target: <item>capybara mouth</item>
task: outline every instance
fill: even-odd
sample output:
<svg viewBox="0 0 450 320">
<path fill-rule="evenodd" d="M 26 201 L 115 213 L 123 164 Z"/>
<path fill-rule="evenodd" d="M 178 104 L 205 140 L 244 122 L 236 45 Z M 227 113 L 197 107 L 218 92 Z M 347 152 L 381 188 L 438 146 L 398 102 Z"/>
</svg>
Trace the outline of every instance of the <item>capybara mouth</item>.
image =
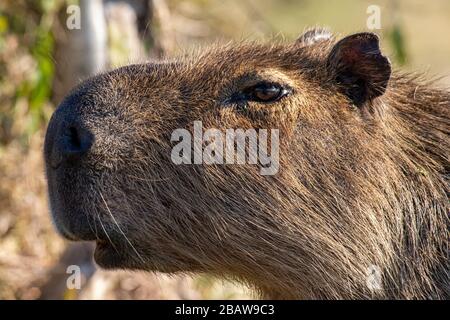
<svg viewBox="0 0 450 320">
<path fill-rule="evenodd" d="M 116 235 L 110 235 L 103 239 L 98 239 L 95 241 L 96 245 L 94 253 L 94 260 L 99 266 L 105 269 L 115 269 L 120 268 L 137 269 L 141 269 L 145 263 L 142 257 L 136 250 L 136 248 L 126 241 L 124 237 L 119 237 Z"/>
<path fill-rule="evenodd" d="M 97 264 L 101 267 L 107 269 L 111 268 L 115 268 L 123 266 L 123 265 L 126 260 L 123 251 L 119 250 L 113 243 L 107 240 L 96 240 L 96 247 L 94 253 L 94 258 Z"/>
</svg>

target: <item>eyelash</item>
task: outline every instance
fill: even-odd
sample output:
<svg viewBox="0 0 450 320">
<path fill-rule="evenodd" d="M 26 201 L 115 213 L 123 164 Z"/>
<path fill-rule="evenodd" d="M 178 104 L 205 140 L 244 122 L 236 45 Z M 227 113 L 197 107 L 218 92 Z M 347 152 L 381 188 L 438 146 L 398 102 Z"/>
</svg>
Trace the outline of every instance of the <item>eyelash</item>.
<svg viewBox="0 0 450 320">
<path fill-rule="evenodd" d="M 261 82 L 246 88 L 245 89 L 235 93 L 231 97 L 230 102 L 237 103 L 241 105 L 248 102 L 252 101 L 260 103 L 268 104 L 276 102 L 280 100 L 292 92 L 292 88 L 287 88 L 277 83 L 269 82 Z M 256 89 L 260 88 L 264 88 L 268 89 L 272 87 L 276 87 L 280 89 L 280 93 L 273 99 L 266 101 L 260 99 L 254 95 Z"/>
</svg>

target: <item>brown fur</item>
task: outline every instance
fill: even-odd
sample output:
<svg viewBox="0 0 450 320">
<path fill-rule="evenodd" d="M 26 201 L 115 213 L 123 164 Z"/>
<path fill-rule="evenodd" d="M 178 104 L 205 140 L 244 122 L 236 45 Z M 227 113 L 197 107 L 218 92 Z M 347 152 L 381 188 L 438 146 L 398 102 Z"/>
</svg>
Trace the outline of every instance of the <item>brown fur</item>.
<svg viewBox="0 0 450 320">
<path fill-rule="evenodd" d="M 449 120 L 450 94 L 420 77 L 394 72 L 385 93 L 361 108 L 353 106 L 339 90 L 325 61 L 335 42 L 331 39 L 314 43 L 268 44 L 245 43 L 236 45 L 220 46 L 178 60 L 129 66 L 94 77 L 81 85 L 63 102 L 50 123 L 46 144 L 47 171 L 52 208 L 57 228 L 71 239 L 100 239 L 96 257 L 99 264 L 107 268 L 119 267 L 167 272 L 204 272 L 238 279 L 257 289 L 263 296 L 272 298 L 341 299 L 353 298 L 450 299 L 449 264 Z M 261 176 L 256 165 L 174 165 L 170 159 L 170 135 L 175 128 L 191 128 L 194 120 L 203 120 L 203 128 L 280 128 L 280 170 L 275 176 Z M 247 113 L 242 113 L 232 106 L 224 106 L 222 102 L 235 89 L 253 83 L 257 78 L 289 84 L 295 92 L 276 103 L 266 105 L 251 102 Z M 96 139 L 89 153 L 75 163 L 49 164 L 55 161 L 55 144 L 61 123 L 75 119 L 91 132 Z M 369 269 L 373 264 L 381 269 L 382 289 L 372 291 L 366 284 Z M 92 234 L 73 231 L 82 228 L 78 223 L 91 226 Z"/>
</svg>

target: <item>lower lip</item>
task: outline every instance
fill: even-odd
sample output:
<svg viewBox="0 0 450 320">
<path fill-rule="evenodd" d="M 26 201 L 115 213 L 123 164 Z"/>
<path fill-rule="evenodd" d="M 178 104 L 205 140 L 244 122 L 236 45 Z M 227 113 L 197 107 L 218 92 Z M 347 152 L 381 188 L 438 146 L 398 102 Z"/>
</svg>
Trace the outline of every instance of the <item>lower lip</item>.
<svg viewBox="0 0 450 320">
<path fill-rule="evenodd" d="M 106 241 L 101 240 L 97 240 L 96 243 L 96 248 L 99 250 L 105 250 L 109 248 L 110 246 L 108 242 Z"/>
<path fill-rule="evenodd" d="M 94 254 L 95 261 L 101 266 L 103 267 L 103 260 L 107 257 L 109 256 L 109 251 L 110 245 L 108 245 L 108 243 L 104 241 L 96 241 L 96 246 Z"/>
<path fill-rule="evenodd" d="M 108 241 L 100 241 L 96 240 L 96 246 L 94 254 L 94 259 L 99 266 L 104 269 L 113 269 L 125 267 L 127 263 L 127 260 L 121 251 Z"/>
</svg>

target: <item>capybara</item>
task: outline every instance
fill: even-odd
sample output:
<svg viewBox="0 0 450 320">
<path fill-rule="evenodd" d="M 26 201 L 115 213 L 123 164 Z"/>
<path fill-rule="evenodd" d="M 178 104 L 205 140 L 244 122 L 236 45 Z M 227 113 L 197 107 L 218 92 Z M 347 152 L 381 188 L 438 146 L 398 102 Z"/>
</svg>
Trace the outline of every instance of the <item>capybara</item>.
<svg viewBox="0 0 450 320">
<path fill-rule="evenodd" d="M 283 299 L 450 299 L 449 262 L 449 213 L 450 93 L 422 76 L 391 70 L 391 62 L 381 53 L 378 37 L 371 33 L 358 33 L 339 39 L 323 29 L 311 29 L 291 43 L 242 43 L 214 46 L 177 59 L 126 66 L 88 79 L 75 88 L 61 103 L 49 123 L 45 144 L 45 154 L 51 212 L 57 229 L 67 239 L 96 241 L 95 260 L 104 268 L 122 268 L 166 272 L 199 272 L 235 279 L 250 286 L 261 297 Z M 193 133 L 195 121 L 201 121 L 202 130 L 213 128 L 219 133 L 229 130 L 277 130 L 279 139 L 269 135 L 266 144 L 278 148 L 277 169 L 270 174 L 261 174 L 262 161 L 237 163 L 173 162 L 174 136 L 176 130 Z M 251 148 L 227 140 L 226 148 L 244 148 L 244 156 L 250 157 Z M 187 161 L 193 155 L 185 148 L 181 152 Z M 206 147 L 207 141 L 200 141 L 200 148 Z M 251 136 L 243 138 L 250 144 Z"/>
</svg>

